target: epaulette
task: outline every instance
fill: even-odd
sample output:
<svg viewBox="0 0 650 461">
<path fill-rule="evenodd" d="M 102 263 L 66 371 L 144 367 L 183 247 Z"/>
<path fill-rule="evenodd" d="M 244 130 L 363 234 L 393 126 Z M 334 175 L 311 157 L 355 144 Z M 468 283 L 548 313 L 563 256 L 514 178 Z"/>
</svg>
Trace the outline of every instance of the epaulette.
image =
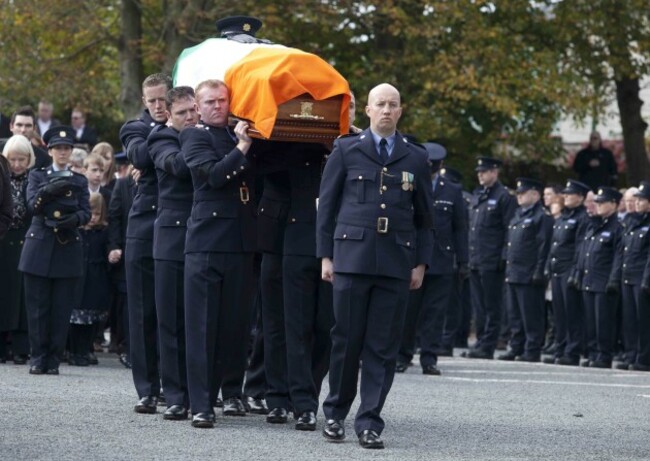
<svg viewBox="0 0 650 461">
<path fill-rule="evenodd" d="M 337 139 L 341 139 L 345 138 L 358 136 L 360 133 L 360 132 L 358 133 L 349 133 L 343 134 L 338 136 Z"/>
</svg>

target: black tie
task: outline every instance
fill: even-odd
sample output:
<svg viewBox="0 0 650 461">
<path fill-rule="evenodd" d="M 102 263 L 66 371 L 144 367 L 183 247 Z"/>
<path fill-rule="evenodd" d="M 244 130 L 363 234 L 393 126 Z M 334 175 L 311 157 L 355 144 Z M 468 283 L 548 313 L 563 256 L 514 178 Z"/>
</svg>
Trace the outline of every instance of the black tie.
<svg viewBox="0 0 650 461">
<path fill-rule="evenodd" d="M 379 144 L 380 148 L 380 152 L 379 152 L 382 163 L 385 164 L 389 161 L 389 156 L 387 146 L 387 140 L 384 138 L 382 138 Z"/>
</svg>

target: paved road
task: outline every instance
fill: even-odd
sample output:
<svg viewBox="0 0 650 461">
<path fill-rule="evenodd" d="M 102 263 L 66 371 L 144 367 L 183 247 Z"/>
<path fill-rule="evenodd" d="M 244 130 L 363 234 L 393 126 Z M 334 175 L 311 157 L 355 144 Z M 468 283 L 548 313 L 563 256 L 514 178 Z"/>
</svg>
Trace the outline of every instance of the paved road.
<svg viewBox="0 0 650 461">
<path fill-rule="evenodd" d="M 129 371 L 123 368 L 114 356 L 100 353 L 100 366 L 85 368 L 62 366 L 60 376 L 29 376 L 26 366 L 0 365 L 0 460 L 56 460 L 79 459 L 91 460 L 170 459 L 265 460 L 517 460 L 524 459 L 573 460 L 650 460 L 650 373 L 627 372 L 452 358 L 440 360 L 443 377 L 422 376 L 417 366 L 397 377 L 384 411 L 387 423 L 383 437 L 387 448 L 382 451 L 363 450 L 358 445 L 349 419 L 347 424 L 348 442 L 339 445 L 326 443 L 321 436 L 322 414 L 317 433 L 296 432 L 291 425 L 268 425 L 262 416 L 228 417 L 218 416 L 216 428 L 209 430 L 193 429 L 188 422 L 165 422 L 160 415 L 138 415 L 131 410 L 136 400 Z"/>
</svg>

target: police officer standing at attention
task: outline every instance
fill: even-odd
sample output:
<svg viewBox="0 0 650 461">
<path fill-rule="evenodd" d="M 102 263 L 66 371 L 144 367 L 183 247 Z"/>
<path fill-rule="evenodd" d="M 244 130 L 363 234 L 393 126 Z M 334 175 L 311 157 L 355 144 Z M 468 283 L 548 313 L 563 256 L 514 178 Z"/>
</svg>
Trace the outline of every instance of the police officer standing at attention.
<svg viewBox="0 0 650 461">
<path fill-rule="evenodd" d="M 467 242 L 468 236 L 467 211 L 460 185 L 446 179 L 439 174 L 440 167 L 447 154 L 445 147 L 435 143 L 425 143 L 430 167 L 434 209 L 433 228 L 434 243 L 431 264 L 426 272 L 422 286 L 419 290 L 413 291 L 409 297 L 409 305 L 396 368 L 396 372 L 405 372 L 415 352 L 416 333 L 419 332 L 421 352 L 420 359 L 423 374 L 432 375 L 441 374 L 437 367 L 438 352 L 442 346 L 442 338 L 445 314 L 452 291 L 454 274 L 460 278 L 468 276 L 468 253 Z"/>
<path fill-rule="evenodd" d="M 153 239 L 154 223 L 157 214 L 158 200 L 158 187 L 155 166 L 150 155 L 147 139 L 153 128 L 166 122 L 166 95 L 171 86 L 171 78 L 162 74 L 152 74 L 145 79 L 142 85 L 143 95 L 142 99 L 146 108 L 138 119 L 127 122 L 120 130 L 120 138 L 130 161 L 140 172 L 132 207 L 129 214 L 126 237 L 125 258 L 129 319 L 130 351 L 133 377 L 139 401 L 134 410 L 139 413 L 154 414 L 160 394 L 160 376 L 158 366 L 157 327 L 154 281 Z"/>
<path fill-rule="evenodd" d="M 585 234 L 589 226 L 589 218 L 583 203 L 587 194 L 590 190 L 590 186 L 575 180 L 568 180 L 565 187 L 562 191 L 565 206 L 560 215 L 554 223 L 552 241 L 547 262 L 546 271 L 551 280 L 553 312 L 555 318 L 556 340 L 556 350 L 553 357 L 544 358 L 544 363 L 574 366 L 579 364 L 583 325 L 582 317 L 582 298 L 580 293 L 572 282 L 572 277 L 577 269 L 578 257 Z"/>
<path fill-rule="evenodd" d="M 502 360 L 513 360 L 531 362 L 539 362 L 541 358 L 541 350 L 544 340 L 545 313 L 544 304 L 544 295 L 547 283 L 544 271 L 552 234 L 553 218 L 545 213 L 541 200 L 544 186 L 540 181 L 527 178 L 518 178 L 516 193 L 519 206 L 509 224 L 508 239 L 506 250 L 506 274 L 507 303 L 511 333 L 510 350 L 498 358 Z"/>
<path fill-rule="evenodd" d="M 196 87 L 197 108 L 201 117 L 201 125 L 183 130 L 179 136 L 185 160 L 191 171 L 194 188 L 194 201 L 188 225 L 185 252 L 185 307 L 188 385 L 193 427 L 214 428 L 215 417 L 212 405 L 225 373 L 244 376 L 250 317 L 250 288 L 253 266 L 253 253 L 256 249 L 256 211 L 251 199 L 254 195 L 254 176 L 249 154 L 252 140 L 247 133 L 248 123 L 239 121 L 233 132 L 227 127 L 230 103 L 228 87 L 220 80 L 206 80 Z M 221 389 L 224 401 L 224 411 L 228 405 L 246 412 L 241 401 L 242 391 L 240 384 L 238 389 L 225 386 Z"/>
<path fill-rule="evenodd" d="M 472 349 L 462 355 L 469 358 L 492 359 L 499 335 L 503 308 L 503 294 L 504 272 L 506 266 L 505 255 L 508 225 L 514 214 L 517 203 L 498 179 L 501 161 L 490 157 L 479 157 L 476 169 L 481 187 L 474 191 L 470 212 L 469 247 L 469 263 L 471 270 L 470 282 L 471 290 L 471 302 L 477 323 L 477 341 Z"/>
<path fill-rule="evenodd" d="M 595 368 L 611 368 L 614 351 L 617 299 L 620 292 L 622 248 L 620 248 L 623 229 L 617 218 L 617 209 L 622 196 L 617 189 L 609 187 L 600 187 L 595 197 L 596 213 L 600 219 L 592 225 L 586 234 L 581 253 L 583 258 L 580 284 L 582 291 L 587 327 L 587 343 L 589 350 L 589 360 L 583 365 Z"/>
<path fill-rule="evenodd" d="M 76 304 L 71 295 L 78 291 L 77 286 L 83 273 L 83 249 L 77 228 L 90 220 L 89 192 L 86 177 L 67 169 L 74 142 L 74 130 L 67 126 L 56 126 L 47 131 L 43 137 L 53 162 L 50 166 L 30 171 L 26 196 L 28 206 L 33 215 L 32 222 L 26 234 L 18 269 L 24 273 L 25 297 L 31 353 L 30 374 L 43 374 L 58 375 L 60 360 L 66 341 L 71 311 Z"/>
<path fill-rule="evenodd" d="M 184 252 L 187 224 L 193 200 L 193 188 L 191 176 L 180 149 L 179 134 L 184 128 L 195 125 L 199 118 L 195 108 L 194 91 L 191 87 L 181 86 L 167 91 L 166 113 L 170 126 L 158 125 L 153 129 L 148 138 L 149 151 L 156 168 L 159 189 L 158 214 L 154 224 L 153 254 L 155 265 L 155 296 L 159 335 L 161 375 L 167 408 L 163 415 L 164 419 L 173 420 L 186 419 L 189 402 L 187 387 L 185 355 L 184 288 Z"/>
<path fill-rule="evenodd" d="M 322 433 L 328 441 L 341 442 L 345 437 L 344 421 L 356 396 L 360 359 L 361 363 L 361 402 L 353 426 L 363 448 L 384 448 L 380 436 L 385 424 L 380 414 L 394 377 L 397 354 L 407 306 L 409 289 L 419 289 L 432 253 L 432 192 L 426 152 L 421 146 L 409 142 L 395 129 L 402 112 L 399 91 L 385 82 L 370 90 L 366 112 L 370 119 L 370 127 L 357 135 L 349 135 L 338 139 L 325 167 L 321 183 L 317 221 L 317 256 L 322 258 L 322 278 L 333 283 L 334 313 L 335 323 L 331 333 L 332 351 L 329 374 L 330 392 L 322 407 L 327 421 Z"/>
</svg>

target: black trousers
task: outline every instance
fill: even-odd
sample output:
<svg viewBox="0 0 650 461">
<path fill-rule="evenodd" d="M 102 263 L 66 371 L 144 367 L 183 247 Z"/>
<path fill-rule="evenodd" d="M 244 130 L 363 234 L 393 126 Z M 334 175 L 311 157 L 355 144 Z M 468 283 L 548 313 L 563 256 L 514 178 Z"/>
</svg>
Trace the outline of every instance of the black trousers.
<svg viewBox="0 0 650 461">
<path fill-rule="evenodd" d="M 155 260 L 155 301 L 158 325 L 161 379 L 167 405 L 180 405 L 187 406 L 189 402 L 187 387 L 185 332 L 184 285 L 184 262 L 175 261 Z"/>
<path fill-rule="evenodd" d="M 477 341 L 475 348 L 483 350 L 489 354 L 493 354 L 496 347 L 500 331 L 503 306 L 504 273 L 495 271 L 472 270 L 470 278 L 471 292 L 471 301 L 473 310 L 477 319 Z M 481 318 L 483 320 L 482 327 L 480 322 Z"/>
<path fill-rule="evenodd" d="M 644 290 L 640 289 L 638 294 L 637 303 L 637 312 L 639 335 L 638 351 L 636 363 L 640 365 L 650 366 L 650 294 L 646 293 Z"/>
<path fill-rule="evenodd" d="M 232 386 L 235 376 L 243 380 L 246 366 L 246 355 L 250 317 L 249 301 L 253 259 L 253 255 L 245 253 L 188 253 L 185 260 L 185 316 L 187 376 L 191 413 L 212 412 L 212 407 L 220 387 L 224 398 L 241 397 L 242 389 L 240 381 L 239 388 Z"/>
<path fill-rule="evenodd" d="M 94 329 L 95 325 L 93 324 L 88 325 L 78 324 L 71 324 L 69 331 L 69 351 L 71 355 L 87 357 L 89 350 L 93 347 Z"/>
<path fill-rule="evenodd" d="M 373 430 L 381 434 L 385 424 L 380 414 L 393 382 L 397 357 L 408 301 L 409 281 L 379 276 L 335 273 L 333 287 L 333 298 L 335 324 L 332 330 L 332 349 L 329 374 L 330 393 L 322 405 L 326 419 L 342 420 L 346 418 L 357 393 L 357 384 L 361 359 L 360 405 L 356 415 L 354 427 L 357 435 L 366 430 Z"/>
<path fill-rule="evenodd" d="M 583 310 L 582 297 L 579 291 L 574 288 L 567 285 L 568 273 L 563 273 L 551 279 L 553 311 L 555 322 L 555 341 L 557 345 L 557 349 L 555 355 L 558 358 L 563 356 L 574 360 L 578 360 L 580 356 L 583 339 Z"/>
<path fill-rule="evenodd" d="M 590 360 L 611 363 L 613 358 L 615 345 L 616 315 L 618 295 L 609 293 L 597 293 L 589 291 L 582 291 L 585 313 L 587 336 L 588 355 Z"/>
<path fill-rule="evenodd" d="M 622 327 L 624 350 L 624 359 L 627 364 L 636 364 L 639 347 L 639 330 L 640 326 L 639 321 L 639 305 L 640 285 L 629 285 L 624 283 L 621 285 L 622 291 Z"/>
<path fill-rule="evenodd" d="M 507 283 L 507 302 L 511 332 L 510 347 L 515 354 L 533 358 L 538 358 L 541 354 L 541 350 L 545 336 L 545 302 L 544 297 L 545 287 L 526 284 Z"/>
<path fill-rule="evenodd" d="M 78 301 L 74 298 L 80 278 L 48 278 L 25 273 L 24 277 L 26 306 L 31 354 L 31 365 L 45 370 L 58 368 L 63 351 L 66 344 L 71 311 Z"/>
<path fill-rule="evenodd" d="M 415 353 L 416 343 L 416 337 L 419 337 L 420 349 L 420 362 L 422 366 L 437 365 L 437 352 L 442 346 L 442 338 L 445 314 L 452 291 L 452 275 L 432 275 L 426 274 L 421 288 L 410 292 L 407 312 L 398 356 L 398 360 L 405 363 L 410 363 Z"/>
<path fill-rule="evenodd" d="M 269 408 L 290 408 L 287 360 L 287 350 L 284 319 L 284 305 L 282 267 L 282 255 L 269 253 L 264 253 L 262 257 L 260 281 L 264 346 L 264 363 L 267 385 L 265 398 Z"/>
<path fill-rule="evenodd" d="M 255 309 L 254 321 L 256 326 L 250 353 L 249 364 L 246 372 L 244 388 L 244 395 L 259 399 L 264 398 L 267 390 L 266 376 L 264 362 L 264 340 L 263 325 L 261 307 L 261 294 L 259 277 L 256 277 L 256 293 L 254 301 Z"/>
<path fill-rule="evenodd" d="M 332 285 L 321 280 L 321 260 L 317 257 L 285 255 L 283 261 L 284 313 L 287 355 L 288 376 L 291 402 L 296 413 L 318 410 L 318 401 L 323 380 L 328 372 L 331 349 L 330 331 L 334 323 L 334 317 L 332 303 Z"/>
<path fill-rule="evenodd" d="M 152 241 L 133 239 L 127 239 L 125 250 L 125 262 L 129 318 L 129 341 L 133 380 L 139 398 L 150 396 L 160 396 L 160 382 L 158 344 L 158 326 L 155 302 L 155 285 L 154 262 L 152 255 Z"/>
</svg>

